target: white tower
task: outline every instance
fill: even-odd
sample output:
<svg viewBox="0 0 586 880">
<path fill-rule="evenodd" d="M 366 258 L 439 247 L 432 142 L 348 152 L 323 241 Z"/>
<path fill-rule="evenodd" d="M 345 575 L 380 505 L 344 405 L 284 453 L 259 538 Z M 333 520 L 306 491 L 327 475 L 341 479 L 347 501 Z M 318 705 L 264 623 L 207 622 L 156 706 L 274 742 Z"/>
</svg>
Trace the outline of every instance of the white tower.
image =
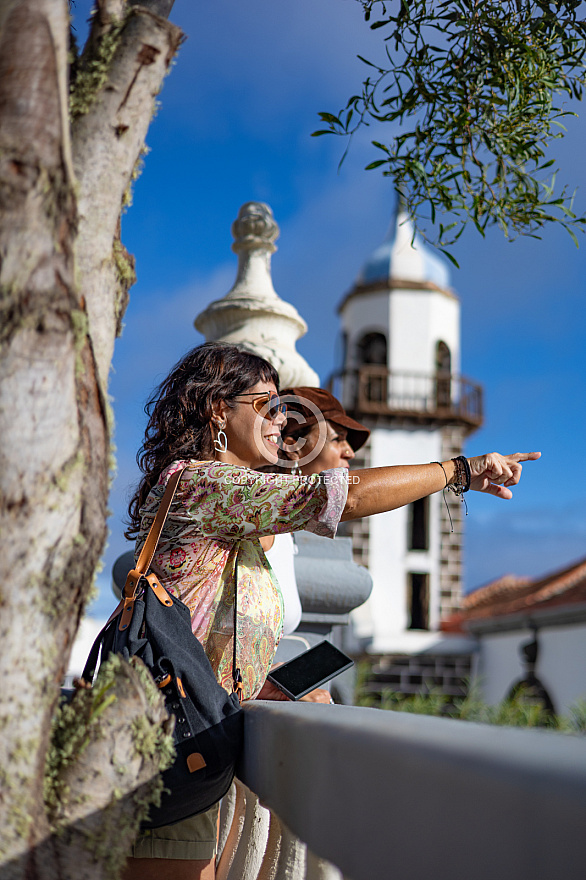
<svg viewBox="0 0 586 880">
<path fill-rule="evenodd" d="M 387 237 L 368 259 L 353 286 L 340 305 L 343 344 L 343 367 L 334 380 L 333 390 L 351 414 L 371 428 L 371 438 L 355 464 L 370 467 L 446 460 L 461 453 L 465 437 L 482 422 L 482 389 L 460 376 L 460 301 L 450 288 L 447 266 L 413 234 L 412 224 L 400 205 Z M 446 492 L 454 532 L 441 493 L 404 508 L 350 524 L 357 560 L 367 566 L 373 578 L 373 591 L 366 605 L 355 613 L 355 632 L 374 654 L 418 653 L 436 642 L 440 618 L 458 607 L 461 591 L 461 556 L 462 514 L 460 501 Z"/>
<path fill-rule="evenodd" d="M 195 325 L 208 341 L 221 341 L 239 345 L 268 360 L 278 370 L 281 387 L 302 386 L 319 386 L 320 382 L 318 375 L 295 349 L 296 341 L 307 332 L 307 325 L 294 306 L 280 298 L 274 289 L 271 276 L 271 256 L 277 249 L 274 243 L 279 234 L 279 228 L 268 205 L 260 202 L 248 202 L 241 206 L 238 216 L 232 225 L 233 242 L 232 249 L 238 256 L 237 277 L 231 290 L 222 298 L 213 302 L 195 318 Z"/>
</svg>

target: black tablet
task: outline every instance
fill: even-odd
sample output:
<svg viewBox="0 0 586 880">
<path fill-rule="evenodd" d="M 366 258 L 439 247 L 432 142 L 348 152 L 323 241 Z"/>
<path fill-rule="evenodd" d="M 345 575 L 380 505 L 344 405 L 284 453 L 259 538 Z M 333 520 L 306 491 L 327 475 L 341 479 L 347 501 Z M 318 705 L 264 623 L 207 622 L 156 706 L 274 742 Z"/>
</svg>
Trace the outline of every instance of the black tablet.
<svg viewBox="0 0 586 880">
<path fill-rule="evenodd" d="M 328 641 L 323 641 L 289 661 L 277 667 L 268 674 L 268 679 L 287 696 L 293 700 L 298 700 L 353 665 L 354 661 Z"/>
</svg>

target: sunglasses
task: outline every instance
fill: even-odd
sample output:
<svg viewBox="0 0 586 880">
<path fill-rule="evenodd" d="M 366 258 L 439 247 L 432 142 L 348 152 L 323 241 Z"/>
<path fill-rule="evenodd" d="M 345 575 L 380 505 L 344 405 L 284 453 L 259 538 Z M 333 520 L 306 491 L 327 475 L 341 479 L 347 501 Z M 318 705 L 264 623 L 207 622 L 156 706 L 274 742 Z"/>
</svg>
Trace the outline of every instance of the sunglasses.
<svg viewBox="0 0 586 880">
<path fill-rule="evenodd" d="M 271 421 L 277 418 L 279 414 L 285 415 L 287 411 L 287 405 L 281 402 L 279 395 L 274 392 L 267 392 L 259 394 L 256 392 L 248 392 L 235 396 L 238 397 L 257 395 L 253 400 L 244 402 L 252 404 L 254 410 L 264 418 Z"/>
</svg>

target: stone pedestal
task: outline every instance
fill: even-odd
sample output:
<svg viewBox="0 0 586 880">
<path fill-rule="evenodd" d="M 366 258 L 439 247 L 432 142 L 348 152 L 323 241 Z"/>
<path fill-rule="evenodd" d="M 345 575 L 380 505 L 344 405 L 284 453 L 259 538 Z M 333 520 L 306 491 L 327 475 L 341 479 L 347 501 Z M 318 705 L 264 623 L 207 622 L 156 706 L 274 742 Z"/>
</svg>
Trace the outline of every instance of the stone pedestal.
<svg viewBox="0 0 586 880">
<path fill-rule="evenodd" d="M 302 531 L 293 534 L 298 550 L 295 560 L 295 574 L 303 612 L 301 622 L 293 634 L 282 639 L 275 658 L 276 662 L 284 662 L 324 639 L 328 639 L 343 651 L 350 651 L 348 636 L 349 612 L 364 603 L 369 596 L 372 588 L 372 579 L 367 569 L 352 561 L 352 539 L 339 537 L 333 540 Z M 337 703 L 352 704 L 354 694 L 355 670 L 351 669 L 335 678 L 328 687 Z"/>
</svg>

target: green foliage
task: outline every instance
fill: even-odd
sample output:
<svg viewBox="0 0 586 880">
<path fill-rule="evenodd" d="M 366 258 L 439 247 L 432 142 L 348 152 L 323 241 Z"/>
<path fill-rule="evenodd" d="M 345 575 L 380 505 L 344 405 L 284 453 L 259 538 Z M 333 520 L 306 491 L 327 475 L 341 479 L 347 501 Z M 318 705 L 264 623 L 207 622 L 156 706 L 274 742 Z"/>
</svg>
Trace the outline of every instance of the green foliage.
<svg viewBox="0 0 586 880">
<path fill-rule="evenodd" d="M 487 228 L 496 224 L 510 240 L 524 234 L 536 237 L 547 223 L 560 222 L 577 244 L 575 229 L 583 230 L 586 216 L 576 216 L 572 209 L 573 196 L 564 188 L 555 196 L 556 161 L 546 155 L 552 141 L 564 135 L 563 117 L 574 114 L 563 108 L 564 99 L 581 99 L 585 79 L 586 25 L 581 0 L 442 0 L 360 0 L 371 28 L 382 32 L 387 59 L 380 65 L 361 58 L 371 72 L 362 85 L 362 92 L 351 97 L 340 114 L 320 113 L 328 127 L 314 133 L 349 136 L 371 122 L 391 124 L 389 143 L 371 141 L 380 154 L 366 168 L 378 168 L 391 179 L 422 234 L 439 246 L 454 244 L 470 220 L 483 237 Z"/>
<path fill-rule="evenodd" d="M 145 143 L 139 152 L 139 154 L 134 166 L 130 179 L 123 195 L 122 204 L 122 211 L 125 212 L 133 205 L 133 185 L 141 175 L 144 168 L 144 158 L 150 153 L 150 149 Z M 132 281 L 132 285 L 135 282 L 136 278 Z"/>
<path fill-rule="evenodd" d="M 136 281 L 135 262 L 133 257 L 129 253 L 119 239 L 114 239 L 112 250 L 112 254 L 119 281 L 122 287 L 127 291 Z"/>
<path fill-rule="evenodd" d="M 578 733 L 586 736 L 586 699 L 582 699 L 570 707 L 567 715 L 558 719 L 559 723 L 559 729 L 565 732 Z"/>
<path fill-rule="evenodd" d="M 442 717 L 493 725 L 532 728 L 547 728 L 569 734 L 586 734 L 586 700 L 582 700 L 573 705 L 566 716 L 550 716 L 541 704 L 524 696 L 521 692 L 511 699 L 506 699 L 496 706 L 488 705 L 480 699 L 473 687 L 465 697 L 451 697 L 432 687 L 429 692 L 406 696 L 380 686 L 380 698 L 368 690 L 366 686 L 370 673 L 370 663 L 361 663 L 358 667 L 357 678 L 356 705 L 362 706 L 377 707 L 386 710 Z"/>
</svg>

